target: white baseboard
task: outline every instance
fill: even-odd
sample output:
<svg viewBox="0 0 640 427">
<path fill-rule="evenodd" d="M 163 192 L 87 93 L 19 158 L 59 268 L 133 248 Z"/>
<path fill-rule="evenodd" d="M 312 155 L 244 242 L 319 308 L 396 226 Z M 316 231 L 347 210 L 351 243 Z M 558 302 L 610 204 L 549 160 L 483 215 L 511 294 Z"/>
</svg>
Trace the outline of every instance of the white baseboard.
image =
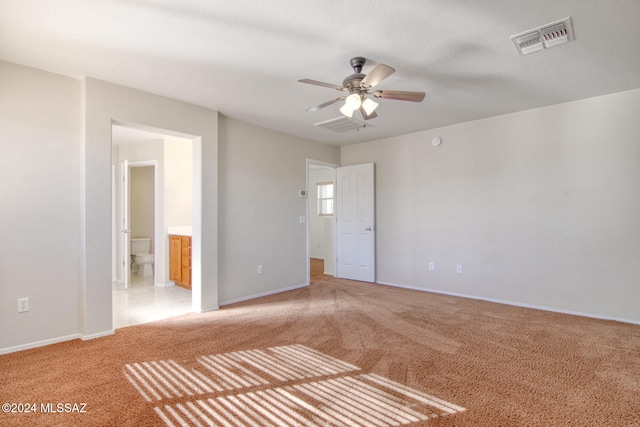
<svg viewBox="0 0 640 427">
<path fill-rule="evenodd" d="M 220 306 L 228 305 L 249 300 L 262 297 L 280 293 L 297 289 L 309 286 L 306 282 L 305 284 L 290 286 L 292 287 L 283 288 L 258 294 L 254 294 L 249 296 L 239 298 L 225 301 L 219 303 Z"/>
<path fill-rule="evenodd" d="M 554 308 L 545 306 L 541 306 L 522 303 L 478 296 L 424 288 L 402 285 L 388 282 L 378 281 L 375 283 L 382 285 L 427 292 L 477 300 L 479 300 L 507 305 L 533 309 L 552 312 L 571 315 L 593 318 L 596 319 L 607 320 L 640 325 L 640 321 L 601 315 Z"/>
<path fill-rule="evenodd" d="M 115 334 L 113 329 L 95 334 L 85 335 L 79 333 L 43 340 L 0 349 L 0 354 L 6 354 L 26 350 L 45 346 L 76 339 L 89 340 L 111 335 Z"/>
<path fill-rule="evenodd" d="M 70 335 L 39 341 L 6 348 L 0 349 L 0 354 L 6 354 L 25 350 L 40 347 L 67 341 L 81 338 L 81 334 L 73 334 Z"/>
<path fill-rule="evenodd" d="M 164 288 L 175 286 L 175 283 L 172 281 L 167 281 L 169 282 L 161 283 L 154 283 L 154 285 L 155 287 Z"/>
<path fill-rule="evenodd" d="M 80 335 L 80 339 L 84 340 L 82 341 L 90 340 L 103 337 L 108 336 L 115 334 L 115 330 L 111 329 L 106 331 L 94 334 L 86 335 Z"/>
<path fill-rule="evenodd" d="M 215 306 L 213 307 L 202 309 L 198 309 L 194 310 L 194 312 L 199 313 L 205 313 L 219 310 L 219 306 Z"/>
</svg>

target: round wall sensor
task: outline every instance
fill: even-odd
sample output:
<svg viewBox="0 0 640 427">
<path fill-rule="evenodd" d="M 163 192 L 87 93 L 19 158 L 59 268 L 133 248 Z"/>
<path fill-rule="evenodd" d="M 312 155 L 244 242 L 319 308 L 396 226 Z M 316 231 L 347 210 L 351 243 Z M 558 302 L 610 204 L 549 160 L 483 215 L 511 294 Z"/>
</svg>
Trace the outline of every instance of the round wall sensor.
<svg viewBox="0 0 640 427">
<path fill-rule="evenodd" d="M 439 146 L 442 142 L 442 139 L 439 137 L 434 137 L 432 141 L 432 145 L 435 147 Z"/>
</svg>

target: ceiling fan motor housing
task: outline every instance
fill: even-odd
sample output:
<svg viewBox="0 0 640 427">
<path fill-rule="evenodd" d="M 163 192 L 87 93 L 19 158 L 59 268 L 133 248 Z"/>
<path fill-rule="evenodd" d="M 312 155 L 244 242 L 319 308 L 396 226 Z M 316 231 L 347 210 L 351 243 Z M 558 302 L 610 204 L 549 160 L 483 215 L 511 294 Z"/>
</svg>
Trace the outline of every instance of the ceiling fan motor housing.
<svg viewBox="0 0 640 427">
<path fill-rule="evenodd" d="M 354 71 L 354 73 L 346 77 L 343 81 L 342 86 L 347 89 L 351 94 L 355 93 L 362 94 L 363 92 L 360 84 L 362 80 L 367 76 L 361 72 L 366 60 L 364 57 L 354 57 L 350 59 L 350 64 Z"/>
<path fill-rule="evenodd" d="M 354 73 L 361 73 L 363 67 L 367 60 L 363 57 L 355 57 L 350 60 L 350 64 L 354 71 Z"/>
<path fill-rule="evenodd" d="M 348 76 L 344 79 L 342 84 L 344 88 L 345 88 L 351 93 L 359 93 L 363 90 L 361 90 L 360 82 L 367 76 L 362 73 L 355 73 Z"/>
</svg>

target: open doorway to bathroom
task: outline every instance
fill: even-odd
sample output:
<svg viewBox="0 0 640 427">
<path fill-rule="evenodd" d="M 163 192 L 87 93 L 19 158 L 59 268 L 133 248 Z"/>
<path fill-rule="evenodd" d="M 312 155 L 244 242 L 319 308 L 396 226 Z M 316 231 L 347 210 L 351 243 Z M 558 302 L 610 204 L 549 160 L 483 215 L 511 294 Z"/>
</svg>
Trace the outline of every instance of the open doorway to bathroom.
<svg viewBox="0 0 640 427">
<path fill-rule="evenodd" d="M 191 228 L 192 204 L 193 149 L 191 140 L 113 124 L 112 129 L 112 195 L 113 277 L 112 292 L 114 329 L 134 325 L 187 313 L 192 311 L 192 292 L 174 285 L 168 276 L 168 266 L 169 262 L 167 229 L 176 226 L 186 230 Z"/>
<path fill-rule="evenodd" d="M 129 287 L 141 285 L 155 285 L 154 277 L 155 251 L 155 179 L 156 166 L 155 161 L 150 166 L 145 162 L 141 164 L 137 162 L 129 162 L 128 185 L 129 201 L 128 205 L 129 241 L 129 258 L 125 266 L 129 279 Z"/>
</svg>

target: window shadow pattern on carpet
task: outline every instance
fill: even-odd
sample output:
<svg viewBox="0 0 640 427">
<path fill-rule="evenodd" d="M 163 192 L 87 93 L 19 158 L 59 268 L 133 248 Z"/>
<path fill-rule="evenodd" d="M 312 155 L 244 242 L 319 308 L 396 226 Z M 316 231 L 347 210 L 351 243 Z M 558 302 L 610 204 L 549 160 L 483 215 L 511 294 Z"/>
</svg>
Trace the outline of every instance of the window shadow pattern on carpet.
<svg viewBox="0 0 640 427">
<path fill-rule="evenodd" d="M 393 426 L 419 423 L 442 416 L 449 416 L 465 411 L 462 407 L 372 373 L 365 373 L 358 367 L 299 344 L 196 357 L 195 361 L 164 360 L 126 364 L 122 373 L 144 399 L 153 404 L 155 413 L 168 426 L 203 426 L 212 425 L 235 426 Z"/>
</svg>

